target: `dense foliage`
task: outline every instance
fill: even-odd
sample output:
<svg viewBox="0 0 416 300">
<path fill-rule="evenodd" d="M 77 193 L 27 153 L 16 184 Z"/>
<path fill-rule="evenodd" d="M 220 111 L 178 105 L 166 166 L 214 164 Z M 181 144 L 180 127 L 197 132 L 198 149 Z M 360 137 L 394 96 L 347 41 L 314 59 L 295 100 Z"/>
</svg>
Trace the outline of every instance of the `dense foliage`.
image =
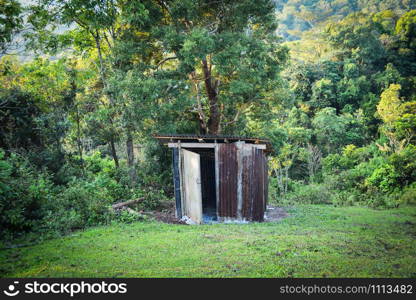
<svg viewBox="0 0 416 300">
<path fill-rule="evenodd" d="M 276 169 L 275 192 L 281 196 L 281 201 L 314 203 L 323 202 L 345 205 L 363 204 L 375 207 L 392 207 L 408 203 L 415 203 L 415 136 L 416 132 L 415 87 L 415 37 L 414 10 L 401 14 L 397 11 L 388 10 L 375 13 L 358 12 L 350 14 L 338 22 L 329 22 L 318 36 L 313 31 L 305 35 L 305 40 L 289 43 L 293 54 L 301 53 L 303 47 L 309 47 L 311 37 L 319 38 L 319 43 L 328 45 L 322 50 L 310 53 L 308 59 L 297 58 L 286 72 L 286 76 L 295 108 L 287 107 L 287 116 L 279 126 L 290 133 L 284 147 L 290 150 L 280 151 L 281 155 L 273 158 L 272 170 Z M 303 131 L 307 138 L 295 144 L 290 130 Z M 290 170 L 284 173 L 279 171 L 286 168 Z"/>
<path fill-rule="evenodd" d="M 138 209 L 156 209 L 172 197 L 172 188 L 169 151 L 154 140 L 151 134 L 163 132 L 226 134 L 262 136 L 271 139 L 274 149 L 269 159 L 270 181 L 270 201 L 281 205 L 301 203 L 322 203 L 338 205 L 362 205 L 380 208 L 387 208 L 416 203 L 416 13 L 414 1 L 341 1 L 201 0 L 195 1 L 179 0 L 163 1 L 37 0 L 24 8 L 13 0 L 2 0 L 0 53 L 14 52 L 15 40 L 25 40 L 24 56 L 4 55 L 0 61 L 0 226 L 2 239 L 29 233 L 64 233 L 78 228 L 120 220 L 129 221 L 138 217 L 115 213 L 109 208 L 116 202 L 143 197 Z"/>
</svg>

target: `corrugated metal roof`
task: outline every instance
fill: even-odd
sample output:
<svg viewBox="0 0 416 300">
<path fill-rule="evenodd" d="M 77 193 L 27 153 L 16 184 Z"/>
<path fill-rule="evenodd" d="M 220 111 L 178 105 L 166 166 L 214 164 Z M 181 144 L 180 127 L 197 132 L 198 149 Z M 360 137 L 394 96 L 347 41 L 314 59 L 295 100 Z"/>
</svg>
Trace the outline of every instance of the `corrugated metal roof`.
<svg viewBox="0 0 416 300">
<path fill-rule="evenodd" d="M 226 140 L 230 142 L 237 141 L 244 141 L 253 143 L 257 143 L 270 144 L 269 140 L 264 138 L 254 137 L 235 136 L 229 135 L 206 135 L 186 134 L 155 134 L 154 137 L 159 140 L 163 142 L 168 142 L 176 140 L 203 140 L 205 141 L 210 140 L 220 142 L 225 142 Z"/>
</svg>

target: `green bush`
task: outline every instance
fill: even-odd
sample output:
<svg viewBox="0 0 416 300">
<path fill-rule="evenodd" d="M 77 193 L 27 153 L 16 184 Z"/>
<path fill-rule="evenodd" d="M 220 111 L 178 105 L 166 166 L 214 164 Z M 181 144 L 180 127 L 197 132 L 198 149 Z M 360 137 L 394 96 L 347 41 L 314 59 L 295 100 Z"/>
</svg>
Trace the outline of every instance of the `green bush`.
<svg viewBox="0 0 416 300">
<path fill-rule="evenodd" d="M 363 205 L 375 208 L 392 208 L 407 203 L 414 203 L 415 191 L 410 184 L 416 181 L 416 147 L 412 145 L 408 145 L 405 149 L 389 156 L 385 153 L 380 152 L 374 145 L 358 148 L 352 145 L 346 146 L 341 154 L 331 154 L 323 159 L 323 181 L 327 187 L 331 192 L 331 202 L 335 205 L 339 206 L 358 205 Z"/>
<path fill-rule="evenodd" d="M 400 177 L 393 166 L 389 164 L 385 164 L 380 167 L 374 170 L 372 174 L 366 179 L 366 183 L 367 185 L 379 188 L 382 191 L 387 193 L 387 192 L 391 191 L 397 186 L 399 178 Z"/>
<path fill-rule="evenodd" d="M 401 190 L 397 189 L 393 191 L 389 192 L 384 192 L 379 189 L 375 188 L 371 188 L 373 189 L 369 189 L 366 193 L 362 195 L 363 199 L 365 199 L 365 204 L 370 207 L 375 208 L 382 208 L 386 209 L 393 208 L 397 207 L 401 205 L 400 200 L 400 199 L 402 192 Z"/>
<path fill-rule="evenodd" d="M 346 191 L 334 191 L 331 198 L 331 202 L 336 206 L 351 206 L 359 204 L 359 199 L 358 194 L 356 190 L 350 190 Z"/>
<path fill-rule="evenodd" d="M 132 223 L 138 221 L 145 221 L 147 220 L 147 216 L 143 214 L 137 213 L 132 213 L 126 210 L 122 210 L 119 212 L 115 213 L 114 220 L 114 222 L 119 223 Z"/>
<path fill-rule="evenodd" d="M 124 185 L 112 178 L 107 174 L 100 174 L 102 173 L 95 175 L 95 178 L 91 179 L 93 184 L 98 187 L 103 188 L 105 189 L 108 194 L 109 197 L 114 201 L 118 201 L 130 199 L 132 197 L 133 191 L 126 185 Z"/>
<path fill-rule="evenodd" d="M 137 205 L 137 209 L 140 210 L 153 210 L 161 208 L 165 206 L 168 202 L 172 201 L 172 199 L 166 196 L 165 192 L 161 189 L 157 189 L 152 187 L 147 187 L 145 188 L 140 190 L 136 190 L 133 198 L 143 198 L 143 200 Z"/>
<path fill-rule="evenodd" d="M 416 146 L 409 144 L 403 150 L 398 153 L 392 154 L 389 158 L 389 163 L 394 167 L 395 176 L 397 179 L 396 186 L 403 187 L 408 185 L 416 181 Z"/>
<path fill-rule="evenodd" d="M 400 204 L 409 205 L 416 205 L 416 183 L 414 183 L 410 185 L 406 187 L 405 187 L 400 196 L 398 201 Z"/>
<path fill-rule="evenodd" d="M 355 189 L 351 189 L 347 190 L 339 191 L 334 191 L 332 198 L 332 203 L 336 206 L 350 206 L 359 205 L 366 206 L 374 208 L 393 208 L 399 205 L 398 201 L 397 194 L 393 193 L 384 193 L 378 190 L 372 190 L 365 192 Z"/>
<path fill-rule="evenodd" d="M 16 154 L 12 154 L 6 159 L 4 152 L 0 150 L 0 228 L 2 237 L 7 237 L 12 235 L 17 232 L 22 233 L 29 231 L 41 222 L 44 215 L 43 206 L 53 199 L 54 191 L 52 183 L 47 173 L 36 170 L 31 166 L 29 162 L 21 156 Z"/>
<path fill-rule="evenodd" d="M 341 154 L 336 153 L 327 155 L 322 161 L 323 169 L 325 175 L 329 175 L 338 174 L 342 172 L 347 170 L 352 169 L 361 164 L 365 164 L 365 163 L 375 159 L 378 155 L 375 155 L 376 150 L 374 145 L 370 145 L 365 147 L 357 147 L 354 145 L 347 145 L 343 150 Z"/>
<path fill-rule="evenodd" d="M 268 195 L 268 202 L 271 204 L 276 205 L 280 204 L 281 200 L 280 198 L 278 185 L 277 183 L 277 179 L 273 176 L 269 176 Z"/>
<path fill-rule="evenodd" d="M 103 173 L 114 174 L 115 170 L 115 167 L 114 162 L 111 158 L 102 156 L 101 152 L 97 151 L 96 151 L 91 154 L 92 155 L 87 155 L 83 157 L 85 166 L 85 169 L 89 172 L 94 173 L 92 174 Z"/>
<path fill-rule="evenodd" d="M 397 188 L 402 188 L 416 181 L 416 146 L 410 144 L 403 150 L 388 157 L 387 161 L 378 167 L 374 169 L 371 175 L 366 179 L 366 185 L 377 188 L 386 193 L 391 193 Z"/>
<path fill-rule="evenodd" d="M 301 183 L 296 183 L 298 184 L 293 185 L 293 190 L 283 197 L 279 202 L 284 205 L 291 204 L 327 204 L 331 203 L 331 192 L 325 184 L 318 184 L 312 183 L 308 185 L 305 185 Z"/>
<path fill-rule="evenodd" d="M 124 214 L 114 213 L 111 207 L 113 203 L 130 199 L 143 197 L 144 199 L 136 208 L 140 210 L 153 209 L 160 207 L 166 202 L 170 200 L 162 189 L 157 189 L 152 187 L 142 188 L 137 187 L 133 188 L 128 186 L 128 177 L 126 169 L 122 166 L 117 170 L 109 158 L 102 158 L 100 153 L 95 153 L 90 156 L 85 155 L 85 170 L 83 176 L 75 176 L 78 172 L 72 172 L 75 168 L 69 163 L 62 169 L 69 170 L 68 174 L 61 174 L 60 177 L 65 184 L 59 185 L 54 185 L 51 178 L 46 171 L 40 171 L 23 157 L 17 154 L 12 154 L 6 158 L 4 152 L 0 150 L 0 217 L 1 239 L 10 239 L 29 232 L 62 234 L 78 229 L 100 224 L 106 224 L 114 220 L 120 222 L 144 219 L 140 216 L 133 216 Z"/>
</svg>

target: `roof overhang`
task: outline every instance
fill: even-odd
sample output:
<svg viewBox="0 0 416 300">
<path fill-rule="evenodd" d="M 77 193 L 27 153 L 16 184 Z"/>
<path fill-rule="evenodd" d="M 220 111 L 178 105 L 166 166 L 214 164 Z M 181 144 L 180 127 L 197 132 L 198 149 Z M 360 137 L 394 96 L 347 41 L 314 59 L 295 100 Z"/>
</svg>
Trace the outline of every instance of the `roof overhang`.
<svg viewBox="0 0 416 300">
<path fill-rule="evenodd" d="M 226 143 L 243 142 L 251 144 L 256 145 L 256 148 L 265 150 L 266 152 L 270 152 L 273 150 L 270 141 L 267 139 L 262 138 L 244 137 L 237 136 L 213 135 L 196 135 L 174 134 L 158 134 L 153 137 L 157 139 L 163 144 L 171 148 L 174 147 L 178 147 L 179 143 L 183 148 L 214 148 L 215 144 L 222 143 Z"/>
</svg>

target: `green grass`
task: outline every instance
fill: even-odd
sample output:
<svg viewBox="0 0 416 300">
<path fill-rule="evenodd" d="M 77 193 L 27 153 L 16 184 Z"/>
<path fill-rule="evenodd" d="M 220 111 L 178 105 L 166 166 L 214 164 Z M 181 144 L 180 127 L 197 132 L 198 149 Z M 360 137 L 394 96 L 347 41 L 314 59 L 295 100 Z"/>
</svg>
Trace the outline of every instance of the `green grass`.
<svg viewBox="0 0 416 300">
<path fill-rule="evenodd" d="M 291 216 L 277 223 L 225 224 L 195 226 L 173 225 L 152 222 L 98 227 L 78 232 L 66 237 L 47 241 L 41 244 L 24 248 L 4 250 L 0 252 L 0 276 L 5 277 L 416 277 L 416 207 L 410 207 L 380 211 L 359 207 L 337 208 L 329 206 L 310 206 L 298 206 L 290 211 Z"/>
</svg>

